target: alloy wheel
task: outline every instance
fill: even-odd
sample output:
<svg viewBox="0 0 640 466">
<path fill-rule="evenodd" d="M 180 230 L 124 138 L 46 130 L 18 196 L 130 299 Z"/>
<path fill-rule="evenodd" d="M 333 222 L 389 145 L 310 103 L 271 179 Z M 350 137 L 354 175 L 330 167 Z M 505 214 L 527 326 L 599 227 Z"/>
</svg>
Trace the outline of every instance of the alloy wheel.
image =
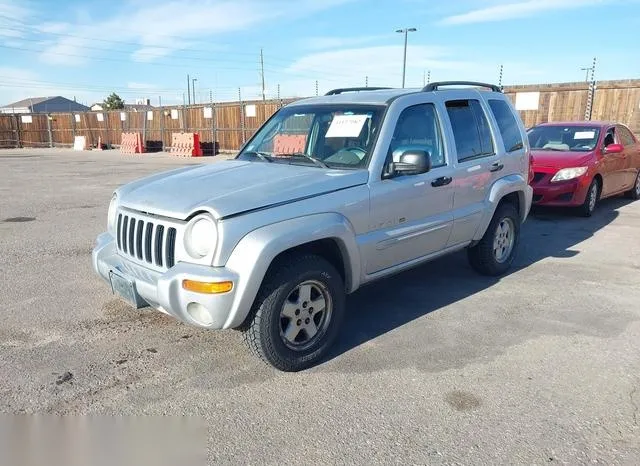
<svg viewBox="0 0 640 466">
<path fill-rule="evenodd" d="M 331 321 L 333 305 L 330 293 L 326 286 L 319 281 L 309 280 L 297 285 L 289 294 L 283 304 L 280 314 L 280 335 L 283 342 L 287 347 L 301 352 L 313 345 L 326 331 Z"/>
</svg>

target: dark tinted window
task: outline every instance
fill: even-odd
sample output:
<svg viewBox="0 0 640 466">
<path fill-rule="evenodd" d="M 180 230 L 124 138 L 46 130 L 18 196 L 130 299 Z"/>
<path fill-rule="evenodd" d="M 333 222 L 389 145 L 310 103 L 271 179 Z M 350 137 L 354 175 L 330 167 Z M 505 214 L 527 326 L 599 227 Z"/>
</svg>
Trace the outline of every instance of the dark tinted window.
<svg viewBox="0 0 640 466">
<path fill-rule="evenodd" d="M 494 153 L 493 144 L 489 127 L 488 122 L 480 104 L 477 100 L 455 100 L 446 102 L 446 106 L 453 130 L 456 146 L 458 160 L 461 161 L 467 159 L 486 155 L 490 155 Z"/>
<path fill-rule="evenodd" d="M 523 148 L 523 140 L 516 119 L 509 106 L 505 101 L 492 99 L 488 101 L 492 112 L 496 120 L 507 152 L 511 152 Z"/>
<path fill-rule="evenodd" d="M 435 108 L 433 104 L 421 104 L 405 108 L 399 117 L 390 147 L 394 162 L 398 158 L 401 151 L 409 149 L 416 149 L 423 150 L 429 153 L 433 167 L 437 167 L 445 165 L 445 159 L 441 132 Z"/>
<path fill-rule="evenodd" d="M 617 131 L 618 136 L 624 146 L 631 145 L 635 143 L 634 139 L 631 133 L 626 127 L 620 126 Z"/>
</svg>

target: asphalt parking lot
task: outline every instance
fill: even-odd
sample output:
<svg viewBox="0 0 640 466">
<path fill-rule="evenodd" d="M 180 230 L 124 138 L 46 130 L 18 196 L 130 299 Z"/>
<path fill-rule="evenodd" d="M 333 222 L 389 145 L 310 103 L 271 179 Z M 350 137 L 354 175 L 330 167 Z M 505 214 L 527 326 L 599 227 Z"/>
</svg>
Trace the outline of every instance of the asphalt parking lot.
<svg viewBox="0 0 640 466">
<path fill-rule="evenodd" d="M 189 163 L 215 163 L 218 158 L 184 159 L 163 154 L 122 156 L 115 152 L 77 152 L 58 150 L 0 150 L 0 411 L 5 413 L 190 415 L 206 421 L 211 463 L 319 463 L 540 464 L 559 463 L 640 464 L 640 204 L 617 198 L 603 202 L 591 219 L 576 218 L 563 212 L 536 211 L 524 225 L 520 253 L 512 273 L 499 279 L 480 278 L 467 266 L 465 254 L 452 255 L 361 290 L 348 299 L 349 314 L 336 350 L 327 362 L 303 373 L 279 373 L 260 363 L 245 350 L 239 333 L 203 331 L 183 325 L 155 311 L 132 311 L 92 272 L 90 254 L 95 237 L 106 228 L 106 212 L 112 188 L 139 176 Z"/>
</svg>

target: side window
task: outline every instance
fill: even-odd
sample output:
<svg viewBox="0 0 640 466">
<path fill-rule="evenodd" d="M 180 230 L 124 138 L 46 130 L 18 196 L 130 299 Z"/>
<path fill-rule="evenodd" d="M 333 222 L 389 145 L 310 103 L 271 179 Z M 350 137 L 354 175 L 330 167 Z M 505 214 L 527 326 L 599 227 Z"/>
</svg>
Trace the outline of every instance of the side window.
<svg viewBox="0 0 640 466">
<path fill-rule="evenodd" d="M 504 100 L 490 99 L 488 102 L 492 112 L 496 120 L 507 152 L 512 152 L 523 148 L 523 142 L 517 121 L 512 112 L 508 104 Z"/>
<path fill-rule="evenodd" d="M 442 135 L 434 104 L 421 104 L 405 108 L 400 115 L 395 129 L 390 148 L 390 154 L 395 162 L 400 150 L 411 149 L 419 149 L 428 152 L 431 158 L 432 167 L 434 168 L 446 165 L 442 139 Z"/>
<path fill-rule="evenodd" d="M 605 148 L 611 144 L 613 144 L 616 142 L 615 133 L 615 128 L 609 128 L 605 134 L 603 141 L 603 147 L 606 147 Z"/>
<path fill-rule="evenodd" d="M 632 145 L 636 142 L 635 141 L 631 133 L 626 127 L 621 126 L 617 128 L 618 135 L 621 141 L 624 146 Z"/>
<path fill-rule="evenodd" d="M 452 127 L 457 151 L 458 161 L 490 155 L 494 154 L 493 142 L 487 119 L 478 100 L 455 100 L 446 102 L 446 107 Z"/>
</svg>

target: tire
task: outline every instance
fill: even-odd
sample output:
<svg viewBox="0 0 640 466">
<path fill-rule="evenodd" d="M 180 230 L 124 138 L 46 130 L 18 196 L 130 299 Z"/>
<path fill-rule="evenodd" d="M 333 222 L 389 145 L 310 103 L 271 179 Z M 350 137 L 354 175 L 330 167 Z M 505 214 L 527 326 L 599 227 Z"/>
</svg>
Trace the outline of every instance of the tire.
<svg viewBox="0 0 640 466">
<path fill-rule="evenodd" d="M 243 338 L 250 351 L 267 363 L 279 370 L 289 372 L 299 371 L 315 365 L 326 355 L 339 332 L 344 314 L 345 302 L 345 290 L 343 280 L 335 268 L 323 258 L 315 255 L 290 256 L 268 272 L 255 301 L 247 325 L 240 329 L 243 333 Z M 319 308 L 324 301 L 324 310 L 313 309 L 313 302 Z M 315 328 L 316 334 L 310 337 Z"/>
<path fill-rule="evenodd" d="M 591 183 L 588 189 L 586 197 L 584 202 L 578 209 L 581 216 L 586 217 L 591 217 L 594 211 L 596 206 L 599 199 L 600 189 L 600 185 L 598 180 L 594 178 Z"/>
<path fill-rule="evenodd" d="M 639 171 L 636 177 L 635 183 L 633 188 L 625 193 L 625 196 L 630 199 L 635 200 L 636 200 L 640 199 L 640 171 Z"/>
<path fill-rule="evenodd" d="M 497 276 L 504 274 L 510 267 L 514 260 L 519 243 L 520 235 L 520 217 L 517 210 L 511 202 L 505 202 L 499 205 L 489 225 L 482 238 L 475 246 L 468 248 L 468 260 L 473 269 L 482 275 Z M 502 236 L 498 240 L 498 234 Z M 495 250 L 497 245 L 499 249 Z"/>
</svg>

